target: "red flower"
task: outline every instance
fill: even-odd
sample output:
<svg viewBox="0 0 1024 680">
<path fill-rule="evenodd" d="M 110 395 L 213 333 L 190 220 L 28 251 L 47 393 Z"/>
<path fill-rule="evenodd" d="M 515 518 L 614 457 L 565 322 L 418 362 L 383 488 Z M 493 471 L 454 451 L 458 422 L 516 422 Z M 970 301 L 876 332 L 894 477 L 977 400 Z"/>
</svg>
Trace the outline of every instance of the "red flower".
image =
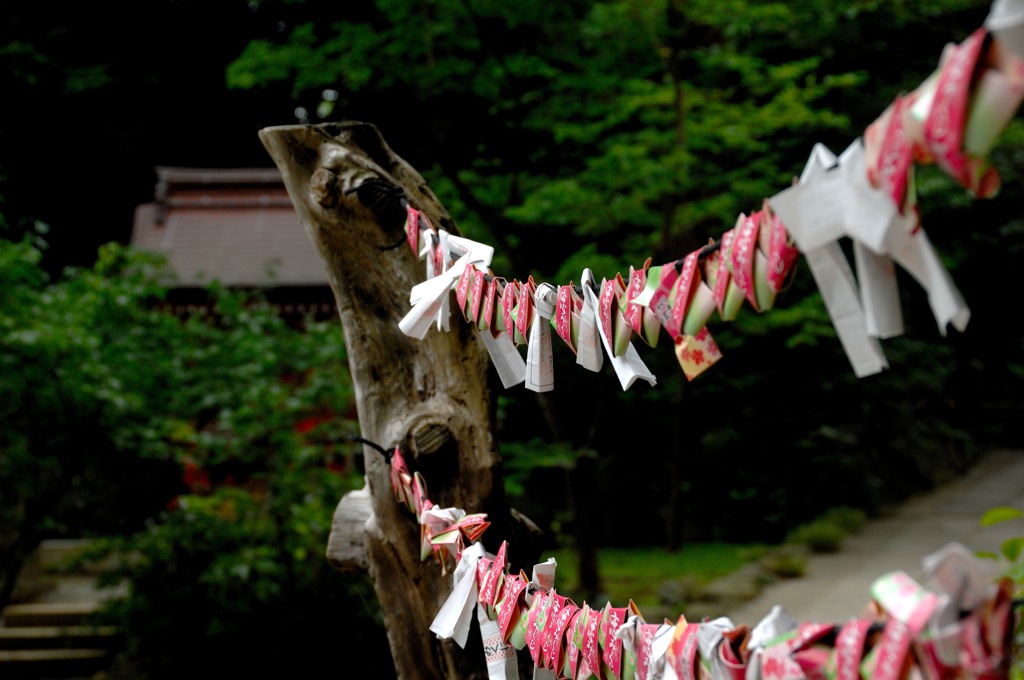
<svg viewBox="0 0 1024 680">
<path fill-rule="evenodd" d="M 209 475 L 207 471 L 201 468 L 194 462 L 190 460 L 186 460 L 183 464 L 183 473 L 182 480 L 192 493 L 196 493 L 210 490 L 211 486 Z"/>
</svg>

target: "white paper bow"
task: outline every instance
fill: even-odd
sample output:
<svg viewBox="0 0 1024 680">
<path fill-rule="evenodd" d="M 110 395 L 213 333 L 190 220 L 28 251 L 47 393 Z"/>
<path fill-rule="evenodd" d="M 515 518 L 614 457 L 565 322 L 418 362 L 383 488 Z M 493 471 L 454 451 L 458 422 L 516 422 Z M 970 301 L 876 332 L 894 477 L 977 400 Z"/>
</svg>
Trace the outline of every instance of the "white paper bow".
<svg viewBox="0 0 1024 680">
<path fill-rule="evenodd" d="M 468 635 L 473 608 L 477 603 L 476 564 L 479 559 L 485 555 L 485 551 L 481 543 L 475 543 L 463 552 L 453 576 L 454 586 L 452 592 L 435 617 L 429 628 L 440 639 L 452 639 L 464 650 Z"/>
<path fill-rule="evenodd" d="M 410 290 L 410 303 L 414 306 L 398 324 L 402 332 L 411 337 L 422 339 L 436 317 L 439 329 L 447 329 L 449 314 L 449 294 L 467 266 L 471 264 L 486 268 L 490 265 L 494 250 L 491 246 L 449 234 L 444 230 L 438 230 L 438 238 L 446 262 L 444 271 L 433 272 L 432 238 L 428 232 L 421 255 L 426 254 L 428 279 L 416 285 Z M 457 256 L 453 263 L 452 258 Z"/>
</svg>

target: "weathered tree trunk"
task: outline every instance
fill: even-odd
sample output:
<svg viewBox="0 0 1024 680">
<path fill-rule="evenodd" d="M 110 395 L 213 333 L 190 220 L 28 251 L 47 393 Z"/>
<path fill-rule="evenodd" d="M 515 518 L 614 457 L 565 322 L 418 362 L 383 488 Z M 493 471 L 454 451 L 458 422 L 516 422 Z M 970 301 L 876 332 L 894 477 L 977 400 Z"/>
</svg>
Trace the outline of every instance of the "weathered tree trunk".
<svg viewBox="0 0 1024 680">
<path fill-rule="evenodd" d="M 402 237 L 405 214 L 398 195 L 426 214 L 435 225 L 457 235 L 457 227 L 420 175 L 392 151 L 373 125 L 356 122 L 332 124 L 270 127 L 260 131 L 260 138 L 281 171 L 292 202 L 325 263 L 343 327 L 362 436 L 389 448 L 399 444 L 413 469 L 423 472 L 431 499 L 436 505 L 461 507 L 468 512 L 487 512 L 491 525 L 484 537 L 485 548 L 494 553 L 503 538 L 509 540 L 514 565 L 534 560 L 526 522 L 517 521 L 505 497 L 495 436 L 495 408 L 488 385 L 489 361 L 477 334 L 452 305 L 451 332 L 430 331 L 423 340 L 408 338 L 397 325 L 409 309 L 410 287 L 426 278 L 424 265 L 407 246 L 382 251 Z M 370 505 L 356 497 L 340 504 L 334 530 L 347 536 L 332 536 L 332 544 L 343 544 L 347 553 L 335 566 L 359 567 L 358 546 L 361 540 L 383 614 L 396 669 L 401 678 L 460 678 L 487 677 L 482 651 L 460 649 L 450 641 L 440 641 L 427 629 L 450 591 L 451 578 L 441 578 L 437 562 L 420 560 L 418 526 L 414 517 L 392 495 L 387 464 L 377 451 L 363 447 Z"/>
</svg>

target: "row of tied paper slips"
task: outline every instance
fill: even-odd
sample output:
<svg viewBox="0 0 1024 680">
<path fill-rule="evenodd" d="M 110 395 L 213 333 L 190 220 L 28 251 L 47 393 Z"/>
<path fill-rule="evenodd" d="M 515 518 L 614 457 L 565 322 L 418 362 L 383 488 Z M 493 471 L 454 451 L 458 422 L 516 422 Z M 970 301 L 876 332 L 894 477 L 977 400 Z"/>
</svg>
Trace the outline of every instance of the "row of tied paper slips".
<svg viewBox="0 0 1024 680">
<path fill-rule="evenodd" d="M 477 326 L 504 387 L 520 384 L 539 392 L 553 389 L 552 331 L 565 342 L 583 368 L 600 372 L 607 354 L 624 391 L 639 379 L 655 385 L 656 379 L 633 346 L 635 336 L 654 348 L 663 329 L 671 338 L 684 374 L 691 380 L 723 356 L 705 325 L 716 310 L 722 321 L 734 320 L 745 300 L 758 312 L 768 309 L 791 277 L 799 254 L 803 253 L 845 351 L 857 376 L 873 375 L 888 367 L 879 340 L 904 333 L 895 264 L 902 266 L 924 288 L 941 333 L 950 325 L 963 332 L 971 313 L 920 225 L 914 178 L 914 165 L 937 165 L 975 197 L 989 197 L 999 188 L 999 176 L 987 157 L 1024 96 L 1024 0 L 998 0 L 984 25 L 962 42 L 946 46 L 935 72 L 910 93 L 901 95 L 839 156 L 817 144 L 798 182 L 770 198 L 753 214 L 740 214 L 735 226 L 709 245 L 671 263 L 651 267 L 650 258 L 641 268 L 597 282 L 590 268 L 583 271 L 579 286 L 508 280 L 489 271 L 494 248 L 435 228 L 424 213 L 407 204 L 407 244 L 426 262 L 426 280 L 411 289 L 412 308 L 399 324 L 403 333 L 421 340 L 436 320 L 438 330 L 448 330 L 452 289 L 466 321 Z M 852 239 L 856 276 L 840 245 L 842 238 Z M 517 347 L 527 344 L 525 361 Z"/>
<path fill-rule="evenodd" d="M 766 200 L 759 211 L 744 216 L 716 243 L 663 266 L 645 266 L 597 283 L 586 269 L 578 287 L 502 279 L 488 270 L 494 248 L 436 229 L 413 205 L 407 208 L 406 238 L 413 251 L 427 260 L 427 280 L 411 290 L 412 309 L 399 325 L 405 334 L 422 339 L 433 324 L 447 331 L 451 291 L 467 322 L 477 326 L 505 387 L 521 383 L 538 392 L 553 389 L 551 330 L 569 346 L 583 367 L 599 371 L 607 354 L 624 390 L 638 379 L 656 383 L 631 343 L 635 335 L 653 347 L 662 329 L 669 333 L 686 376 L 691 379 L 722 357 L 705 326 L 715 309 L 723 320 L 732 320 L 745 300 L 757 311 L 769 309 L 791 275 L 799 252 L 804 255 L 856 375 L 875 374 L 888 366 L 877 340 L 903 333 L 894 264 L 902 266 L 925 288 L 940 330 L 965 328 L 970 312 L 919 225 L 913 166 L 935 163 L 976 197 L 992 196 L 1000 181 L 986 157 L 1024 96 L 1024 0 L 997 0 L 983 27 L 959 44 L 947 46 L 934 73 L 911 93 L 902 95 L 839 157 L 818 145 L 797 184 Z M 430 629 L 464 647 L 473 617 L 480 625 L 491 680 L 518 678 L 516 650 L 528 649 L 537 678 L 632 680 L 709 678 L 713 680 L 827 678 L 831 680 L 926 678 L 1008 678 L 1016 623 L 1012 583 L 959 545 L 951 545 L 925 559 L 928 588 L 899 571 L 884 575 L 874 582 L 863 613 L 842 624 L 797 622 L 779 606 L 753 627 L 727 619 L 647 623 L 635 605 L 592 609 L 556 592 L 554 560 L 535 566 L 531 577 L 508 569 L 506 543 L 492 556 L 477 542 L 488 525 L 486 516 L 432 505 L 422 476 L 410 473 L 398 450 L 389 453 L 393 491 L 421 523 L 421 558 L 436 557 L 445 576 L 454 569 L 453 590 Z M 857 278 L 838 244 L 844 236 L 852 239 Z M 528 346 L 525 362 L 516 348 Z"/>
<path fill-rule="evenodd" d="M 429 627 L 441 639 L 452 639 L 464 650 L 473 618 L 478 622 L 490 680 L 518 680 L 519 650 L 528 650 L 536 680 L 745 680 L 878 680 L 980 678 L 1009 678 L 1015 629 L 1015 606 L 1012 579 L 995 577 L 995 562 L 980 560 L 960 544 L 951 544 L 924 559 L 927 588 L 900 570 L 886 574 L 874 581 L 863 613 L 841 624 L 797 621 L 778 605 L 756 625 L 737 624 L 725 617 L 691 623 L 681 614 L 675 622 L 648 623 L 632 600 L 625 607 L 580 605 L 556 591 L 554 558 L 533 567 L 532 576 L 509 569 L 507 541 L 492 555 L 478 542 L 489 525 L 485 514 L 435 506 L 429 499 L 425 480 L 419 472 L 410 472 L 398 447 L 384 454 L 388 459 L 392 492 L 417 518 L 421 528 L 421 559 L 436 558 L 443 578 L 453 571 L 452 592 Z"/>
</svg>

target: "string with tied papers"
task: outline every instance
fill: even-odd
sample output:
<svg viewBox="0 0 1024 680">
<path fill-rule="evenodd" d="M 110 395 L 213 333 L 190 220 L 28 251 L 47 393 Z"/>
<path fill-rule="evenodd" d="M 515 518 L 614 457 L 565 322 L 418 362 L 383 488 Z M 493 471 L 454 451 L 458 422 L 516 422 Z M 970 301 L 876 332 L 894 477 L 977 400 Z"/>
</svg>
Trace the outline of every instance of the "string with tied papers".
<svg viewBox="0 0 1024 680">
<path fill-rule="evenodd" d="M 632 600 L 624 606 L 593 608 L 559 593 L 555 585 L 557 566 L 554 557 L 533 566 L 531 575 L 509 568 L 510 548 L 505 540 L 494 554 L 488 553 L 479 540 L 489 525 L 484 514 L 468 514 L 457 508 L 438 509 L 428 498 L 426 480 L 417 472 L 411 472 L 398 447 L 384 454 L 389 460 L 392 493 L 417 519 L 421 527 L 421 558 L 438 560 L 441 577 L 452 576 L 451 593 L 429 627 L 438 638 L 451 639 L 464 650 L 474 618 L 479 626 L 490 680 L 514 680 L 519 677 L 517 650 L 526 650 L 534 666 L 534 680 L 856 680 L 867 677 L 876 680 L 979 678 L 1008 678 L 1015 628 L 1013 581 L 1007 577 L 996 578 L 994 563 L 980 560 L 963 546 L 951 543 L 922 561 L 929 581 L 922 585 L 901 570 L 882 574 L 871 586 L 863 612 L 841 623 L 796 621 L 780 604 L 753 626 L 724 617 L 690 622 L 683 613 L 674 621 L 648 622 Z"/>
<path fill-rule="evenodd" d="M 655 348 L 665 332 L 687 378 L 694 379 L 723 356 L 706 326 L 715 313 L 721 321 L 734 320 L 745 302 L 757 312 L 770 310 L 791 279 L 802 254 L 856 376 L 874 375 L 889 367 L 880 340 L 904 333 L 895 266 L 903 268 L 925 291 L 940 332 L 965 329 L 971 312 L 924 231 L 917 202 L 914 167 L 934 164 L 976 198 L 993 196 L 1001 180 L 988 155 L 1024 97 L 1024 0 L 996 0 L 983 26 L 943 51 L 934 72 L 912 92 L 902 94 L 840 154 L 816 144 L 800 177 L 703 247 L 665 264 L 646 263 L 600 281 L 588 267 L 577 283 L 553 284 L 498 276 L 490 270 L 494 248 L 434 227 L 426 215 L 406 200 L 406 244 L 426 264 L 426 280 L 410 290 L 410 310 L 398 325 L 407 336 L 422 339 L 433 327 L 448 332 L 454 302 L 465 322 L 476 327 L 505 388 L 520 384 L 540 393 L 554 388 L 552 346 L 558 337 L 585 370 L 598 371 L 609 361 L 624 391 L 637 382 L 657 383 L 634 344 Z M 489 525 L 485 515 L 434 506 L 428 496 L 426 479 L 409 469 L 398 447 L 388 453 L 392 491 L 420 523 L 421 558 L 437 560 L 442 578 L 452 578 L 451 592 L 429 629 L 464 648 L 474 618 L 479 626 L 490 679 L 518 678 L 518 650 L 528 651 L 536 678 L 578 680 L 808 680 L 1008 678 L 1016 623 L 1013 583 L 958 543 L 923 558 L 927 582 L 921 584 L 900 570 L 882 574 L 869 589 L 863 611 L 842 622 L 798 622 L 779 605 L 754 626 L 721 618 L 648 622 L 631 599 L 625 606 L 579 604 L 556 590 L 554 559 L 533 566 L 531 574 L 509 568 L 511 548 L 504 541 L 493 555 L 479 542 Z M 840 244 L 844 238 L 852 241 L 852 265 Z"/>
<path fill-rule="evenodd" d="M 405 229 L 409 248 L 426 263 L 426 280 L 410 290 L 411 309 L 398 325 L 405 334 L 421 340 L 432 326 L 448 331 L 452 290 L 465 322 L 476 326 L 505 389 L 520 384 L 540 393 L 554 389 L 552 342 L 556 335 L 575 356 L 578 366 L 597 372 L 608 359 L 624 391 L 640 380 L 654 386 L 656 381 L 634 344 L 655 348 L 663 331 L 668 335 L 685 376 L 691 381 L 723 357 L 707 326 L 715 312 L 723 322 L 735 319 L 745 301 L 757 312 L 769 311 L 791 278 L 802 253 L 856 376 L 874 375 L 889 367 L 880 340 L 904 334 L 896 266 L 903 268 L 924 289 L 940 332 L 945 335 L 950 325 L 963 332 L 971 312 L 921 225 L 914 175 L 915 166 L 936 165 L 974 197 L 990 197 L 999 189 L 999 175 L 988 156 L 1024 96 L 1024 0 L 997 0 L 983 25 L 961 43 L 946 46 L 935 71 L 910 93 L 902 94 L 838 156 L 822 144 L 814 146 L 803 172 L 793 185 L 763 200 L 758 210 L 739 215 L 734 226 L 704 247 L 671 262 L 653 266 L 650 257 L 643 265 L 599 280 L 588 267 L 581 272 L 579 283 L 552 284 L 499 276 L 489 269 L 495 248 L 435 228 L 426 215 L 407 202 Z M 840 245 L 845 238 L 852 242 L 853 266 Z"/>
</svg>

